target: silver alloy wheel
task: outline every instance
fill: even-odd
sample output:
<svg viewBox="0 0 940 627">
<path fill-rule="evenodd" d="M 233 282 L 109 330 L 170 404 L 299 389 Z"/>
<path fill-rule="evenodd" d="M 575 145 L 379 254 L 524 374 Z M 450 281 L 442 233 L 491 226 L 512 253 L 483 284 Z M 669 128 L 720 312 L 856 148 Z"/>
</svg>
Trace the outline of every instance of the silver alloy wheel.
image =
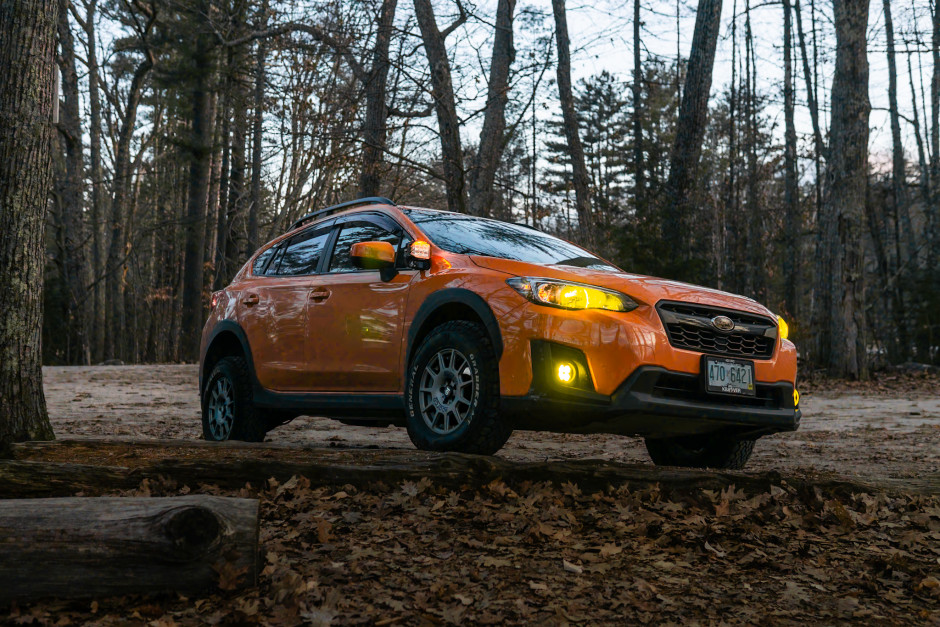
<svg viewBox="0 0 940 627">
<path fill-rule="evenodd" d="M 211 392 L 208 407 L 208 422 L 213 438 L 218 441 L 223 441 L 228 439 L 231 433 L 234 420 L 234 396 L 232 383 L 225 377 L 220 377 Z"/>
<path fill-rule="evenodd" d="M 437 434 L 446 435 L 455 431 L 467 420 L 472 406 L 474 394 L 474 379 L 469 360 L 457 350 L 449 348 L 440 351 L 430 359 L 421 376 L 418 397 L 420 412 L 427 426 Z"/>
</svg>

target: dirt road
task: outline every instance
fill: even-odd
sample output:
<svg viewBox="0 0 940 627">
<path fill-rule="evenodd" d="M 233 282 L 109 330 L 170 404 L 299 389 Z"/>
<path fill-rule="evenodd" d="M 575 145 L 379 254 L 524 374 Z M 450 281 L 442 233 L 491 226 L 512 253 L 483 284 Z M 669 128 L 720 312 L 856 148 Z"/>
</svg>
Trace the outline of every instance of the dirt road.
<svg viewBox="0 0 940 627">
<path fill-rule="evenodd" d="M 801 429 L 795 433 L 774 435 L 760 440 L 748 469 L 806 473 L 823 472 L 880 482 L 921 484 L 926 481 L 936 484 L 940 471 L 940 382 L 936 378 L 912 382 L 909 378 L 859 389 L 820 389 L 805 393 L 800 401 L 805 415 Z M 163 365 L 155 366 L 49 367 L 44 369 L 45 390 L 53 426 L 59 437 L 112 437 L 120 439 L 198 439 L 201 434 L 199 405 L 196 390 L 197 367 L 190 365 Z M 517 431 L 499 454 L 511 460 L 528 461 L 554 459 L 592 458 L 637 463 L 650 463 L 641 439 L 605 435 L 564 435 Z M 407 432 L 400 428 L 377 429 L 347 426 L 328 419 L 303 417 L 268 434 L 268 442 L 301 446 L 412 448 Z"/>
</svg>

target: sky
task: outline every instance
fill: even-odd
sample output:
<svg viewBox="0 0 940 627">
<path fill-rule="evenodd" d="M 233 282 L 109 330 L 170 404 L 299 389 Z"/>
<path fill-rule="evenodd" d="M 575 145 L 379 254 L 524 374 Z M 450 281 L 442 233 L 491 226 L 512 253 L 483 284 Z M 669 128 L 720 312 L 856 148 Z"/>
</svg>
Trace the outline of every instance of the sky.
<svg viewBox="0 0 940 627">
<path fill-rule="evenodd" d="M 607 69 L 628 80 L 632 75 L 633 1 L 599 0 L 595 2 L 576 0 L 569 3 L 568 16 L 573 52 L 573 73 L 576 80 Z M 752 24 L 757 62 L 758 87 L 775 97 L 768 111 L 776 123 L 778 137 L 783 133 L 782 87 L 783 81 L 783 10 L 780 1 L 752 0 Z M 871 0 L 868 31 L 870 72 L 869 95 L 872 107 L 870 147 L 872 164 L 876 167 L 890 165 L 891 136 L 888 112 L 888 78 L 883 3 Z M 648 53 L 674 59 L 678 47 L 684 57 L 689 56 L 697 3 L 679 0 L 679 33 L 676 32 L 676 2 L 641 0 L 643 31 L 641 39 Z M 731 22 L 737 8 L 739 60 L 743 58 L 745 0 L 723 0 L 722 23 L 716 57 L 711 94 L 713 98 L 731 82 L 732 49 Z M 828 129 L 828 103 L 826 97 L 831 86 L 835 48 L 831 1 L 816 0 L 820 62 L 819 88 L 823 133 Z M 891 0 L 897 51 L 903 52 L 914 14 L 919 18 L 919 29 L 923 37 L 930 35 L 928 0 Z M 797 96 L 796 124 L 802 147 L 811 141 L 812 126 L 808 111 L 800 57 L 795 57 Z M 902 116 L 913 119 L 913 100 L 909 85 L 906 55 L 897 56 L 899 108 Z M 931 64 L 928 41 L 921 43 L 921 54 L 912 55 L 914 78 L 919 83 L 919 63 L 923 70 L 925 93 L 929 96 Z M 909 159 L 917 159 L 911 123 L 901 120 L 904 147 Z M 801 2 L 806 38 L 810 38 L 810 0 Z M 925 112 L 921 109 L 920 118 L 923 129 Z"/>
</svg>

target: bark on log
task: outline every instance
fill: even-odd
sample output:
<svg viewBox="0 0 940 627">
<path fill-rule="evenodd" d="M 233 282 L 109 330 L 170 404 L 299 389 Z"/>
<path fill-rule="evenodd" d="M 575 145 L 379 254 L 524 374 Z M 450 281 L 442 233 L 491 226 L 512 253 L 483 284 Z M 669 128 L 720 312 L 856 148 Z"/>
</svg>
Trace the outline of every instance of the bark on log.
<svg viewBox="0 0 940 627">
<path fill-rule="evenodd" d="M 713 471 L 626 464 L 596 460 L 517 462 L 495 457 L 402 450 L 329 449 L 235 443 L 214 444 L 182 441 L 159 441 L 135 443 L 81 440 L 13 445 L 15 460 L 0 462 L 0 498 L 18 498 L 60 496 L 78 493 L 95 494 L 136 488 L 144 478 L 156 483 L 172 482 L 177 486 L 215 485 L 225 489 L 240 489 L 247 483 L 260 488 L 271 477 L 282 483 L 293 476 L 304 476 L 315 486 L 352 486 L 366 489 L 381 483 L 389 486 L 428 478 L 447 489 L 476 488 L 499 479 L 510 485 L 530 482 L 575 483 L 588 492 L 627 484 L 640 490 L 657 484 L 663 494 L 681 497 L 704 489 L 719 490 L 731 485 L 750 493 L 766 492 L 773 486 L 788 486 L 811 493 L 817 488 L 836 497 L 862 492 L 935 493 L 939 487 L 936 478 L 884 480 L 874 484 L 832 475 L 784 476 L 776 472 Z M 135 468 L 73 464 L 39 460 L 64 458 L 115 463 L 126 461 Z"/>
<path fill-rule="evenodd" d="M 227 589 L 256 585 L 259 566 L 258 543 L 258 500 L 208 496 L 187 496 L 172 498 L 73 498 L 0 501 L 0 603 L 46 597 L 79 598 L 166 591 L 193 592 L 213 587 L 222 581 Z"/>
</svg>

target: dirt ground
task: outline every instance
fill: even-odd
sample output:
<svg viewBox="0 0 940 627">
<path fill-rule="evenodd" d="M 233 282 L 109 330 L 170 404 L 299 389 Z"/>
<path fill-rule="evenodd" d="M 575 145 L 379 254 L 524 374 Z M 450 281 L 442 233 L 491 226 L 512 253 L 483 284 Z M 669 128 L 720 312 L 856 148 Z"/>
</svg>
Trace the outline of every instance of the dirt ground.
<svg viewBox="0 0 940 627">
<path fill-rule="evenodd" d="M 902 485 L 937 479 L 940 474 L 940 378 L 896 375 L 877 377 L 874 383 L 852 385 L 818 382 L 802 394 L 803 419 L 800 431 L 761 438 L 747 470 L 776 470 L 782 473 L 833 473 L 851 478 Z M 122 439 L 198 439 L 201 434 L 196 365 L 144 366 L 44 367 L 45 392 L 53 426 L 59 438 L 104 437 Z M 631 463 L 650 463 L 641 439 L 607 435 L 567 435 L 520 431 L 514 434 L 499 455 L 511 460 L 532 461 L 589 458 Z M 349 426 L 324 418 L 302 417 L 269 433 L 267 442 L 303 446 L 407 448 L 413 447 L 404 429 L 392 427 L 381 429 Z"/>
<path fill-rule="evenodd" d="M 160 475 L 118 495 L 161 496 L 201 493 L 258 498 L 261 506 L 260 546 L 264 563 L 257 587 L 239 591 L 220 569 L 219 589 L 191 596 L 168 594 L 71 601 L 47 600 L 0 609 L 0 624 L 67 625 L 394 625 L 491 624 L 536 625 L 940 624 L 940 378 L 897 374 L 863 385 L 808 381 L 802 399 L 804 423 L 799 432 L 762 438 L 746 473 L 733 473 L 725 490 L 702 489 L 684 479 L 665 489 L 663 470 L 649 472 L 650 480 L 592 491 L 567 481 L 444 486 L 425 479 L 348 485 L 314 485 L 303 475 L 250 483 L 239 489 L 207 483 L 188 485 Z M 60 439 L 88 441 L 20 448 L 21 459 L 121 465 L 198 447 L 182 443 L 131 444 L 131 440 L 197 440 L 201 434 L 195 366 L 45 368 L 46 395 L 53 425 Z M 349 427 L 323 418 L 301 418 L 269 434 L 269 444 L 238 447 L 238 451 L 267 459 L 339 456 L 364 461 L 372 455 L 405 454 L 413 448 L 404 430 Z M 570 469 L 565 460 L 598 459 L 625 463 L 645 474 L 648 460 L 641 440 L 614 436 L 578 436 L 517 432 L 499 455 L 511 462 L 547 462 Z M 81 453 L 103 438 L 128 441 L 121 455 Z M 832 490 L 833 475 L 850 479 L 848 490 Z M 214 455 L 231 455 L 235 446 L 211 446 Z"/>
</svg>

